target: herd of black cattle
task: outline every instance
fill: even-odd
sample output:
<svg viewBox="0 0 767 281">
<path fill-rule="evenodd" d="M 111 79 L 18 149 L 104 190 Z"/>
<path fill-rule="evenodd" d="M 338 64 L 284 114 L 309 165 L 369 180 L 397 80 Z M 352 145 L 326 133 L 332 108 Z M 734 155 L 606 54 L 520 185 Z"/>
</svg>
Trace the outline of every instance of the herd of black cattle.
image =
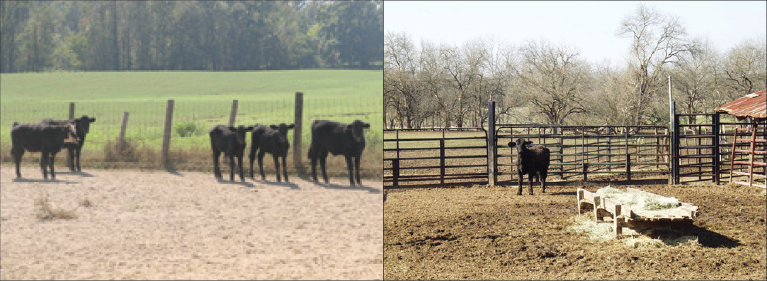
<svg viewBox="0 0 767 281">
<path fill-rule="evenodd" d="M 282 180 L 280 174 L 280 157 L 282 161 L 282 177 L 287 182 L 288 178 L 285 160 L 290 146 L 287 137 L 287 131 L 294 128 L 293 124 L 287 125 L 283 123 L 278 125 L 232 126 L 216 125 L 209 132 L 213 154 L 215 176 L 219 181 L 222 177 L 219 165 L 219 158 L 222 153 L 229 159 L 230 173 L 230 180 L 234 181 L 235 170 L 238 169 L 241 181 L 245 181 L 243 170 L 242 159 L 246 144 L 245 140 L 247 132 L 251 132 L 251 150 L 249 155 L 250 169 L 250 177 L 254 179 L 253 164 L 257 156 L 262 181 L 266 179 L 263 169 L 263 158 L 266 153 L 273 155 L 278 183 Z M 84 116 L 70 120 L 60 120 L 44 119 L 41 123 L 29 124 L 21 124 L 14 122 L 11 132 L 12 144 L 11 153 L 15 163 L 17 177 L 21 178 L 20 167 L 21 159 L 25 151 L 41 152 L 40 164 L 44 179 L 48 179 L 48 170 L 50 170 L 51 179 L 55 179 L 54 164 L 55 155 L 64 147 L 68 150 L 68 166 L 71 171 L 81 172 L 80 163 L 80 154 L 91 124 L 96 118 Z M 325 164 L 328 153 L 345 156 L 351 186 L 356 184 L 361 185 L 359 173 L 360 158 L 365 146 L 364 129 L 369 128 L 371 124 L 356 120 L 349 124 L 325 120 L 315 120 L 311 126 L 311 142 L 308 155 L 311 161 L 313 181 L 317 182 L 316 165 L 319 160 L 324 181 L 328 183 Z"/>
</svg>

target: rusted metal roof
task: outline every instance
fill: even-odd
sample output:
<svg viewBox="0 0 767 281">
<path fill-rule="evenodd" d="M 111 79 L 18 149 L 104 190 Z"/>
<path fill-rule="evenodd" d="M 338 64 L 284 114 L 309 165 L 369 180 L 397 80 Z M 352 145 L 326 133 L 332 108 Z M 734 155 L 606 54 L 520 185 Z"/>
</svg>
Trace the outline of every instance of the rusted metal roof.
<svg viewBox="0 0 767 281">
<path fill-rule="evenodd" d="M 766 89 L 759 92 L 746 95 L 733 101 L 719 107 L 715 110 L 726 112 L 737 117 L 751 117 L 759 119 L 763 119 L 767 118 L 767 89 Z"/>
</svg>

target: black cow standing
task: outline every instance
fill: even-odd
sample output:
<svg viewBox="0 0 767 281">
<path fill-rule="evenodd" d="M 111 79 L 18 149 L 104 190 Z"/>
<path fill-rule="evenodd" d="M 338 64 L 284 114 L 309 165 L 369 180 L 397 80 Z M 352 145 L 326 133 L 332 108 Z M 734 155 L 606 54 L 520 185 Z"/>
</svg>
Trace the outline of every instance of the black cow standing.
<svg viewBox="0 0 767 281">
<path fill-rule="evenodd" d="M 250 169 L 250 176 L 254 179 L 253 165 L 258 150 L 258 163 L 262 179 L 266 181 L 263 169 L 263 158 L 266 153 L 272 154 L 274 160 L 277 178 L 277 182 L 281 182 L 280 171 L 280 167 L 279 158 L 282 158 L 282 168 L 285 181 L 288 182 L 288 178 L 286 166 L 286 158 L 290 145 L 287 138 L 287 131 L 294 128 L 294 124 L 287 125 L 283 123 L 277 125 L 264 125 L 256 124 L 253 129 L 251 151 L 249 155 Z"/>
<path fill-rule="evenodd" d="M 44 124 L 21 124 L 14 122 L 11 132 L 12 144 L 11 153 L 14 159 L 17 177 L 21 177 L 20 168 L 20 162 L 25 151 L 36 152 L 41 152 L 40 164 L 44 179 L 48 179 L 48 168 L 50 168 L 51 179 L 55 179 L 55 173 L 54 164 L 55 156 L 61 149 L 65 143 L 78 143 L 75 128 L 73 124 L 58 125 Z"/>
<path fill-rule="evenodd" d="M 313 181 L 317 182 L 316 167 L 317 160 L 319 160 L 325 183 L 328 183 L 328 179 L 325 166 L 328 153 L 335 155 L 343 154 L 346 159 L 349 175 L 350 185 L 354 186 L 354 176 L 356 173 L 356 181 L 358 185 L 362 185 L 359 174 L 360 158 L 365 146 L 364 129 L 369 128 L 371 124 L 356 120 L 350 124 L 324 120 L 315 120 L 311 126 L 311 132 L 312 136 L 308 156 L 311 160 Z"/>
<path fill-rule="evenodd" d="M 522 194 L 523 175 L 527 174 L 530 183 L 529 188 L 530 194 L 533 195 L 533 176 L 538 175 L 542 186 L 542 192 L 545 193 L 547 172 L 550 162 L 550 153 L 549 149 L 542 145 L 531 146 L 532 142 L 519 138 L 514 143 L 513 141 L 508 143 L 508 147 L 517 147 L 518 153 L 516 163 L 519 179 L 519 184 L 518 195 Z"/>
<path fill-rule="evenodd" d="M 229 158 L 230 174 L 230 180 L 234 181 L 235 166 L 234 157 L 237 157 L 237 163 L 239 167 L 239 174 L 242 182 L 244 180 L 244 176 L 242 164 L 242 159 L 246 143 L 245 141 L 246 133 L 253 130 L 253 126 L 245 127 L 241 125 L 237 127 L 217 125 L 211 129 L 209 133 L 211 140 L 211 147 L 213 152 L 214 168 L 214 174 L 217 179 L 221 179 L 222 177 L 219 165 L 219 155 L 223 152 L 225 156 Z"/>
<path fill-rule="evenodd" d="M 87 134 L 89 133 L 90 124 L 97 120 L 84 114 L 82 117 L 69 120 L 60 120 L 44 119 L 41 123 L 55 125 L 63 125 L 69 123 L 73 123 L 75 126 L 76 134 L 79 140 L 77 144 L 71 143 L 66 143 L 65 146 L 68 150 L 67 165 L 70 171 L 74 171 L 81 172 L 80 157 L 82 148 L 85 142 Z"/>
</svg>

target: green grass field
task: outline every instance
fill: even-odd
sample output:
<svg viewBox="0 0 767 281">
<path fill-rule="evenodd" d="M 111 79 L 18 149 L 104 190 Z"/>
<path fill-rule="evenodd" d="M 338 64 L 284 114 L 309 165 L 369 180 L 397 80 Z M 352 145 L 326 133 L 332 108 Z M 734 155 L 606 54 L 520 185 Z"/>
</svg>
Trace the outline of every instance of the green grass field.
<svg viewBox="0 0 767 281">
<path fill-rule="evenodd" d="M 359 119 L 371 124 L 371 129 L 367 132 L 368 150 L 380 151 L 370 155 L 380 158 L 382 131 L 382 72 L 358 70 L 296 70 L 292 71 L 219 72 L 69 72 L 2 74 L 0 88 L 0 141 L 3 161 L 10 161 L 10 130 L 12 122 L 35 123 L 45 118 L 68 119 L 70 101 L 75 103 L 75 116 L 88 115 L 98 119 L 92 125 L 83 156 L 99 159 L 118 137 L 124 111 L 129 113 L 126 136 L 132 144 L 145 150 L 160 150 L 162 140 L 167 100 L 174 100 L 172 151 L 206 153 L 201 165 L 210 164 L 207 132 L 214 124 L 228 124 L 233 100 L 238 100 L 236 125 L 294 123 L 295 92 L 303 92 L 303 120 L 302 141 L 306 152 L 310 137 L 309 126 L 314 119 L 324 119 L 347 122 Z"/>
</svg>

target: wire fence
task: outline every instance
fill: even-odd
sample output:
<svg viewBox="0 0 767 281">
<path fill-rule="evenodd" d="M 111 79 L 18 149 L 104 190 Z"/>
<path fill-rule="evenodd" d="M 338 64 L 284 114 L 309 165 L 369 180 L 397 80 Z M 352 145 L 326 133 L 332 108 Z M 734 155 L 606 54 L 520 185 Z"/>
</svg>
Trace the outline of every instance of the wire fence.
<svg viewBox="0 0 767 281">
<path fill-rule="evenodd" d="M 92 124 L 82 151 L 81 163 L 84 168 L 117 168 L 146 169 L 168 168 L 161 160 L 167 104 L 166 100 L 146 101 L 103 102 L 95 100 L 74 102 L 74 117 L 87 116 L 97 118 Z M 275 124 L 283 123 L 294 124 L 296 117 L 296 100 L 293 96 L 281 99 L 237 101 L 234 109 L 232 100 L 216 101 L 175 100 L 173 108 L 170 147 L 168 153 L 168 164 L 178 170 L 212 171 L 213 166 L 208 131 L 217 124 L 229 124 L 232 113 L 236 110 L 234 125 Z M 382 157 L 382 110 L 381 99 L 361 98 L 312 97 L 303 99 L 302 109 L 301 151 L 305 155 L 310 142 L 310 125 L 313 120 L 320 119 L 348 122 L 358 119 L 371 124 L 371 128 L 366 134 L 367 145 L 361 162 L 361 172 L 369 177 L 381 175 Z M 65 120 L 70 118 L 72 102 L 64 101 L 50 101 L 45 103 L 33 102 L 0 103 L 0 153 L 3 165 L 14 164 L 10 154 L 11 142 L 10 131 L 14 122 L 25 123 L 37 123 L 46 118 Z M 329 174 L 338 175 L 346 173 L 345 161 L 331 156 L 328 160 Z M 121 125 L 127 111 L 125 146 L 118 151 L 117 143 L 121 130 Z M 26 165 L 39 162 L 39 153 L 27 153 L 21 161 Z M 56 161 L 59 166 L 66 165 L 66 153 L 58 153 Z M 294 167 L 292 154 L 287 157 L 289 167 Z M 296 133 L 291 130 L 288 135 L 291 144 Z M 301 155 L 302 164 L 308 163 L 308 157 Z M 273 167 L 266 163 L 265 171 L 273 171 Z M 244 163 L 251 148 L 246 148 Z"/>
</svg>

